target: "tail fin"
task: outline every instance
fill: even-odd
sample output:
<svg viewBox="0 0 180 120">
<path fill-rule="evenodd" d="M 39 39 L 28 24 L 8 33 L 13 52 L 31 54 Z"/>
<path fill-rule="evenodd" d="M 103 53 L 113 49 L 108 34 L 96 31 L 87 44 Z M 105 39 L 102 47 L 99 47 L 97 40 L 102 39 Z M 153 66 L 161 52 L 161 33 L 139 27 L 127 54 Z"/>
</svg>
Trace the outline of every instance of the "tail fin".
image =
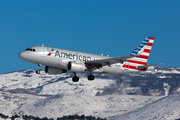
<svg viewBox="0 0 180 120">
<path fill-rule="evenodd" d="M 146 37 L 133 51 L 130 55 L 130 56 L 133 55 L 139 54 L 140 56 L 135 57 L 131 58 L 128 58 L 124 64 L 123 67 L 131 69 L 140 70 L 136 67 L 138 66 L 147 65 L 147 63 L 151 50 L 153 43 L 155 38 L 153 37 Z"/>
<path fill-rule="evenodd" d="M 151 50 L 153 43 L 155 38 L 153 37 L 146 37 L 136 48 L 135 50 L 134 48 L 134 50 L 130 55 L 140 54 L 140 56 L 132 58 L 127 59 L 127 63 L 129 61 L 130 63 L 134 63 L 143 65 L 147 65 L 147 63 Z"/>
</svg>

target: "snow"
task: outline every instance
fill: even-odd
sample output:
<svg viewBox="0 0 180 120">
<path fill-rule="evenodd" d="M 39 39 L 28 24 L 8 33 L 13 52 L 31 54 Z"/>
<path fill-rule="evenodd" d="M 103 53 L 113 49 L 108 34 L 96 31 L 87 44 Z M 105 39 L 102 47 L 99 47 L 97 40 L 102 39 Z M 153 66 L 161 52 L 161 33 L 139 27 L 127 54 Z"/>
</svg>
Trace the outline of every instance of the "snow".
<svg viewBox="0 0 180 120">
<path fill-rule="evenodd" d="M 168 83 L 163 83 L 164 88 L 165 92 L 165 96 L 168 96 L 169 95 L 170 85 L 169 87 Z"/>
<path fill-rule="evenodd" d="M 180 108 L 180 93 L 176 93 L 176 94 L 171 95 L 153 102 L 152 103 L 141 108 L 134 111 L 128 113 L 121 116 L 117 116 L 112 119 L 115 120 L 119 120 L 119 119 L 123 120 L 127 119 L 136 120 L 141 120 L 148 119 L 148 120 L 152 119 L 161 120 L 159 119 L 168 120 L 172 120 L 180 118 L 180 112 L 179 114 Z"/>
<path fill-rule="evenodd" d="M 166 78 L 166 76 L 158 76 L 156 77 L 162 78 Z"/>
<path fill-rule="evenodd" d="M 46 97 L 41 96 L 37 96 L 28 94 L 13 94 L 6 92 L 0 92 L 0 113 L 2 113 L 9 116 L 12 116 L 18 107 L 26 103 L 27 102 L 33 101 L 34 100 L 46 98 Z"/>
<path fill-rule="evenodd" d="M 83 95 L 90 95 L 95 96 L 97 92 L 101 92 L 102 91 L 97 89 L 101 89 L 110 84 L 114 83 L 114 81 L 110 80 L 103 80 L 102 82 L 102 79 L 97 79 L 94 81 L 89 82 L 87 79 L 88 78 L 83 77 L 82 76 L 81 81 L 78 82 L 80 83 L 73 83 L 71 78 L 68 78 L 68 79 L 64 81 L 60 81 L 56 83 L 44 85 L 41 92 L 40 91 L 39 95 L 44 94 L 70 94 L 79 93 Z"/>
<path fill-rule="evenodd" d="M 180 87 L 179 85 L 180 69 L 156 69 L 153 71 L 145 72 L 128 74 L 124 75 L 101 75 L 95 74 L 96 79 L 93 81 L 87 81 L 87 74 L 81 73 L 76 75 L 80 77 L 80 81 L 76 83 L 72 82 L 73 73 L 69 73 L 57 75 L 49 75 L 42 71 L 40 75 L 37 75 L 34 70 L 27 70 L 17 71 L 10 73 L 0 75 L 0 112 L 6 115 L 11 116 L 16 114 L 21 115 L 25 114 L 30 115 L 37 116 L 41 118 L 45 117 L 52 118 L 56 119 L 57 117 L 61 117 L 65 115 L 91 115 L 97 117 L 106 118 L 111 120 L 118 119 L 116 120 L 123 119 L 141 120 L 146 119 L 164 119 L 168 120 L 180 118 L 180 96 Z M 21 120 L 22 118 L 18 119 Z"/>
<path fill-rule="evenodd" d="M 52 95 L 59 94 L 73 94 L 80 93 L 86 95 L 96 95 L 97 92 L 102 92 L 100 89 L 104 88 L 106 86 L 115 82 L 116 81 L 105 79 L 98 79 L 98 78 L 94 81 L 88 81 L 86 77 L 83 76 L 79 79 L 82 79 L 77 83 L 72 82 L 72 78 L 71 78 L 73 74 L 71 73 L 56 75 L 48 75 L 43 71 L 41 71 L 41 75 L 37 75 L 34 71 L 30 70 L 25 70 L 27 71 L 20 72 L 16 72 L 12 73 L 7 76 L 6 74 L 2 75 L 0 75 L 1 82 L 0 83 L 0 88 L 2 88 L 7 91 L 8 90 L 20 89 L 35 89 L 40 91 L 39 94 L 39 95 L 48 94 Z"/>
<path fill-rule="evenodd" d="M 24 120 L 24 119 L 20 117 L 21 118 L 16 118 L 13 120 Z M 7 119 L 0 118 L 0 120 L 11 120 L 11 118 L 7 118 Z"/>
<path fill-rule="evenodd" d="M 59 94 L 48 97 L 33 95 L 20 94 L 16 94 L 6 93 L 6 95 L 0 98 L 0 100 L 4 102 L 0 107 L 0 112 L 2 113 L 10 116 L 14 114 L 23 115 L 30 115 L 37 116 L 41 118 L 47 117 L 56 119 L 57 117 L 61 117 L 65 115 L 74 115 L 76 114 L 81 115 L 85 115 L 87 116 L 92 115 L 96 117 L 106 118 L 124 114 L 142 107 L 159 99 L 163 97 L 140 96 L 132 95 L 131 96 L 125 95 L 118 95 L 96 96 L 89 96 L 77 94 L 75 95 L 67 95 Z"/>
</svg>

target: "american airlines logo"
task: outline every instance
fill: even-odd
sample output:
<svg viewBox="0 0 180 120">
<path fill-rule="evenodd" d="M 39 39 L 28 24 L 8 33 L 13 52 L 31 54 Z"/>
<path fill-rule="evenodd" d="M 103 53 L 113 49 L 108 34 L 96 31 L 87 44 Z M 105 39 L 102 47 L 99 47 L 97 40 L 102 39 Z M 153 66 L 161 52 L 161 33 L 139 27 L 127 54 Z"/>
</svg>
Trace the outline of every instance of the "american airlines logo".
<svg viewBox="0 0 180 120">
<path fill-rule="evenodd" d="M 52 52 L 55 50 L 53 49 L 46 55 L 51 56 Z"/>
</svg>

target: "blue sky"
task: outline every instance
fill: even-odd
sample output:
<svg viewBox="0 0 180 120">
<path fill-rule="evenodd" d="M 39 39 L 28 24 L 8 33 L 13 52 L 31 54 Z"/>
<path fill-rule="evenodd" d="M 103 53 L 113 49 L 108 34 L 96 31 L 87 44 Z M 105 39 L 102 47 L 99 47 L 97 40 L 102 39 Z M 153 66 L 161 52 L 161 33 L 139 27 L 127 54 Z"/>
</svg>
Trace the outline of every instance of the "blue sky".
<svg viewBox="0 0 180 120">
<path fill-rule="evenodd" d="M 65 1 L 55 0 L 51 1 L 47 0 L 1 0 L 0 3 L 0 52 L 0 67 L 1 65 L 0 74 L 1 74 L 18 70 L 31 69 L 37 69 L 37 65 L 22 60 L 18 57 L 18 53 L 26 49 L 27 47 L 45 44 L 45 46 L 55 47 L 97 54 L 109 55 L 113 57 L 125 56 L 129 55 L 140 42 L 147 36 L 152 36 L 156 38 L 147 64 L 164 63 L 161 67 L 180 67 L 179 61 L 180 57 L 179 51 L 180 37 L 180 0 L 175 0 L 171 1 L 167 0 L 153 0 L 149 1 L 141 0 L 113 0 L 115 1 L 107 0 L 71 0 Z"/>
</svg>

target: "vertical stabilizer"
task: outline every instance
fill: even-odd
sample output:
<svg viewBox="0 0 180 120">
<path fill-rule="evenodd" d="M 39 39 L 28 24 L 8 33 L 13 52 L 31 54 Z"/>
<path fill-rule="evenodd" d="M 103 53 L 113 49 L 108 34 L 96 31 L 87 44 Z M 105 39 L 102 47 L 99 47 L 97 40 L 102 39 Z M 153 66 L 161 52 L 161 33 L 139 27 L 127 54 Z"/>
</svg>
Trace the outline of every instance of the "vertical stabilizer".
<svg viewBox="0 0 180 120">
<path fill-rule="evenodd" d="M 130 55 L 130 56 L 133 55 L 140 54 L 140 56 L 135 57 L 127 59 L 123 66 L 125 68 L 133 69 L 136 70 L 140 70 L 136 67 L 139 66 L 147 65 L 147 63 L 151 50 L 153 43 L 155 38 L 153 37 L 146 37 L 133 51 Z M 145 71 L 143 68 L 142 71 Z"/>
</svg>

